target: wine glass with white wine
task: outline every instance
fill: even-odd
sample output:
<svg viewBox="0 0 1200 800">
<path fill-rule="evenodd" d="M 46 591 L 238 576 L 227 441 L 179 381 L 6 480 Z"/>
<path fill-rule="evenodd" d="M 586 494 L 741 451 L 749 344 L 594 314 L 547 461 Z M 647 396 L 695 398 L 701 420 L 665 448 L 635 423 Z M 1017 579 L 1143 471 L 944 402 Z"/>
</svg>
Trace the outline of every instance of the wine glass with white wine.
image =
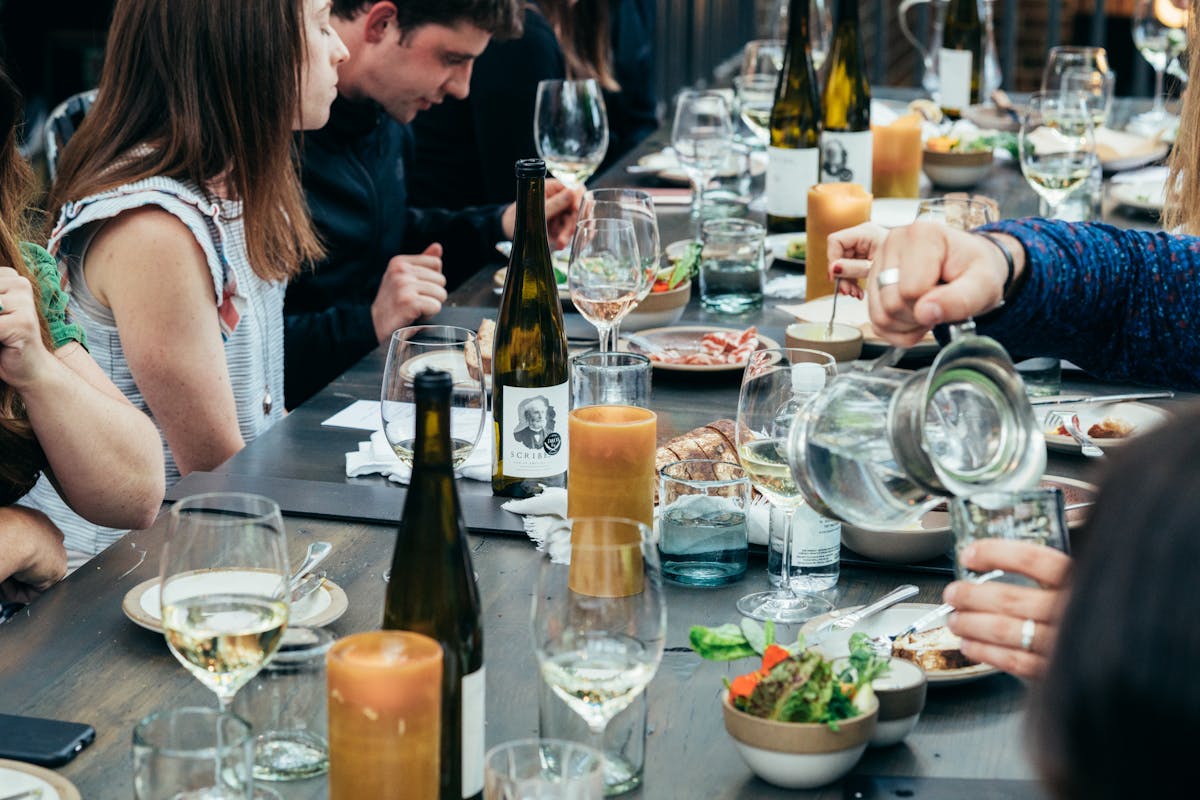
<svg viewBox="0 0 1200 800">
<path fill-rule="evenodd" d="M 538 82 L 534 119 L 534 137 L 537 151 L 553 176 L 569 187 L 580 188 L 600 165 L 607 151 L 609 139 L 609 128 L 604 97 L 598 82 L 593 79 L 581 80 L 543 80 Z"/>
<path fill-rule="evenodd" d="M 1150 111 L 1137 115 L 1130 120 L 1129 129 L 1148 136 L 1160 134 L 1174 122 L 1174 117 L 1166 111 L 1164 96 L 1164 75 L 1169 66 L 1185 52 L 1187 47 L 1187 30 L 1191 2 L 1180 3 L 1175 0 L 1136 0 L 1131 21 L 1133 43 L 1138 51 L 1154 70 L 1155 78 L 1153 105 Z"/>
<path fill-rule="evenodd" d="M 467 460 L 480 440 L 486 419 L 486 376 L 482 368 L 483 361 L 475 332 L 461 327 L 437 325 L 408 326 L 393 332 L 385 365 L 381 391 L 381 416 L 385 438 L 402 463 L 411 469 L 416 431 L 416 411 L 413 379 L 424 369 L 442 370 L 450 374 L 452 381 L 450 420 L 452 465 L 456 470 Z"/>
<path fill-rule="evenodd" d="M 1038 92 L 1031 95 L 1023 117 L 1018 139 L 1021 169 L 1028 183 L 1048 204 L 1052 215 L 1067 196 L 1080 189 L 1091 175 L 1097 157 L 1092 113 L 1082 92 Z"/>
<path fill-rule="evenodd" d="M 259 672 L 277 650 L 289 618 L 289 568 L 285 529 L 279 507 L 274 501 L 258 495 L 234 493 L 209 493 L 184 498 L 171 507 L 160 565 L 161 622 L 170 651 L 197 679 L 216 694 L 221 711 L 226 711 L 238 690 Z M 222 763 L 217 758 L 213 788 L 202 795 L 207 800 L 232 796 L 223 788 Z M 260 789 L 255 797 L 278 797 Z"/>
</svg>

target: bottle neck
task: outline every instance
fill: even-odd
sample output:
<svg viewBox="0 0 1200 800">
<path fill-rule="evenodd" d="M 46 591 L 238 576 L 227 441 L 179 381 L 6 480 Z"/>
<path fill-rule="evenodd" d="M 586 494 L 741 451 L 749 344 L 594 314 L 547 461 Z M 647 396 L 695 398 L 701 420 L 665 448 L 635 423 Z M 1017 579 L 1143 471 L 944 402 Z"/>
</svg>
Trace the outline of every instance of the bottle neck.
<svg viewBox="0 0 1200 800">
<path fill-rule="evenodd" d="M 839 0 L 837 8 L 837 26 L 840 32 L 845 25 L 851 25 L 857 30 L 859 18 L 858 0 Z"/>
<path fill-rule="evenodd" d="M 448 393 L 435 391 L 419 393 L 416 398 L 416 433 L 413 450 L 413 473 L 415 478 L 419 471 L 430 470 L 452 470 L 452 463 L 450 429 L 450 406 Z"/>
<path fill-rule="evenodd" d="M 544 177 L 519 177 L 517 182 L 516 217 L 513 247 L 514 254 L 523 248 L 536 247 L 539 243 L 549 251 L 545 214 L 545 200 Z"/>
<path fill-rule="evenodd" d="M 790 0 L 788 15 L 788 31 L 787 50 L 788 54 L 798 53 L 803 51 L 810 46 L 809 32 L 810 20 L 810 0 Z"/>
</svg>

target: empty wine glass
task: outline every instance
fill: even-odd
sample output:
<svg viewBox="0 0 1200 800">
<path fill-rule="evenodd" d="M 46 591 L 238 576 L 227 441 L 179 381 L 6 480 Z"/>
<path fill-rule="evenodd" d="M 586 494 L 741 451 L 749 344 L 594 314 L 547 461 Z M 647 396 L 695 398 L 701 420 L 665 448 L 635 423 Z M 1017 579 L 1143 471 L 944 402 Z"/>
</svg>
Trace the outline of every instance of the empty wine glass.
<svg viewBox="0 0 1200 800">
<path fill-rule="evenodd" d="M 278 504 L 267 498 L 252 494 L 212 493 L 185 497 L 171 508 L 160 563 L 160 592 L 162 625 L 169 650 L 198 680 L 216 694 L 221 711 L 227 711 L 238 690 L 259 672 L 278 648 L 289 618 L 289 568 L 285 529 Z M 215 761 L 214 787 L 203 795 L 208 800 L 226 797 L 221 776 L 221 758 Z M 255 797 L 278 797 L 273 793 L 259 789 Z M 217 749 L 221 750 L 221 732 L 218 728 Z"/>
<path fill-rule="evenodd" d="M 678 96 L 672 132 L 672 145 L 682 168 L 688 176 L 693 188 L 692 214 L 697 220 L 702 216 L 704 191 L 728 155 L 732 144 L 732 125 L 728 106 L 723 95 L 717 92 L 685 90 Z"/>
<path fill-rule="evenodd" d="M 747 42 L 743 48 L 741 74 L 745 75 L 773 73 L 777 76 L 782 68 L 786 44 L 782 39 L 760 39 Z"/>
<path fill-rule="evenodd" d="M 593 747 L 601 752 L 604 732 L 612 718 L 631 704 L 653 678 L 663 655 L 666 625 L 666 607 L 656 538 L 649 526 L 629 519 L 596 517 L 559 521 L 548 531 L 533 602 L 532 617 L 533 646 L 543 678 L 554 693 L 587 723 Z M 606 763 L 606 773 L 620 767 Z"/>
<path fill-rule="evenodd" d="M 580 188 L 598 168 L 606 153 L 609 139 L 609 129 L 605 103 L 601 89 L 596 79 L 581 80 L 543 80 L 538 82 L 534 120 L 534 136 L 538 154 L 545 162 L 549 171 L 560 181 L 570 187 Z"/>
<path fill-rule="evenodd" d="M 1187 26 L 1191 3 L 1185 3 L 1189 8 L 1181 8 L 1172 0 L 1136 0 L 1132 18 L 1132 34 L 1134 43 L 1139 52 L 1155 71 L 1155 84 L 1152 110 L 1136 116 L 1130 121 L 1129 128 L 1147 135 L 1153 135 L 1162 131 L 1174 119 L 1166 110 L 1164 99 L 1164 74 L 1169 64 L 1185 53 L 1187 42 Z"/>
<path fill-rule="evenodd" d="M 1018 139 L 1021 169 L 1029 184 L 1047 202 L 1052 214 L 1063 199 L 1083 185 L 1092 172 L 1096 158 L 1094 132 L 1091 114 L 1088 109 L 1085 97 L 1078 93 L 1040 92 L 1031 95 L 1021 126 Z"/>
<path fill-rule="evenodd" d="M 1098 129 L 1106 125 L 1111 106 L 1116 77 L 1109 67 L 1106 49 L 1099 47 L 1059 46 L 1051 49 L 1043 74 L 1041 88 L 1042 92 L 1079 92 L 1086 95 L 1086 102 L 1092 115 L 1094 128 Z"/>
<path fill-rule="evenodd" d="M 792 523 L 796 510 L 804 505 L 804 500 L 793 476 L 786 455 L 789 431 L 792 419 L 811 395 L 837 374 L 836 362 L 832 356 L 817 351 L 787 348 L 756 350 L 750 357 L 744 370 L 737 412 L 737 444 L 740 463 L 753 484 L 771 505 L 782 510 L 785 517 L 782 557 L 782 582 L 776 590 L 751 594 L 740 599 L 736 607 L 743 614 L 753 618 L 788 623 L 798 622 L 829 611 L 833 606 L 820 596 L 796 594 L 792 582 Z"/>
<path fill-rule="evenodd" d="M 571 248 L 567 282 L 571 299 L 579 313 L 596 327 L 599 335 L 599 350 L 604 353 L 612 349 L 612 329 L 637 304 L 644 282 L 644 273 L 633 224 L 627 219 L 594 219 L 579 220 Z"/>
<path fill-rule="evenodd" d="M 485 424 L 486 412 L 485 376 L 476 334 L 468 329 L 451 326 L 422 325 L 402 328 L 392 334 L 385 366 L 381 391 L 381 413 L 384 435 L 392 449 L 406 466 L 412 468 L 416 423 L 416 411 L 413 382 L 417 374 L 425 368 L 448 372 L 452 378 L 450 429 L 453 468 L 457 469 L 467 460 L 480 439 Z"/>
</svg>

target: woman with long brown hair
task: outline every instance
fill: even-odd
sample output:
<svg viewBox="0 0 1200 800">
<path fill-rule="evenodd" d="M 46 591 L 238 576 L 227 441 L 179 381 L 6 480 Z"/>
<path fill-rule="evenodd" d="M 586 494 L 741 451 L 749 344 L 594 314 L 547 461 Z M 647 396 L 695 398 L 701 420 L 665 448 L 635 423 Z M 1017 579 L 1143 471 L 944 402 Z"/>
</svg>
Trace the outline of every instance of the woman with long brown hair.
<svg viewBox="0 0 1200 800">
<path fill-rule="evenodd" d="M 163 496 L 162 458 L 152 422 L 134 408 L 88 356 L 83 331 L 66 316 L 67 299 L 60 289 L 55 262 L 44 250 L 31 244 L 30 198 L 33 182 L 29 168 L 16 149 L 20 104 L 16 88 L 0 66 L 0 600 L 27 600 L 31 592 L 43 589 L 63 576 L 68 564 L 61 534 L 41 512 L 13 504 L 30 490 L 41 472 L 46 474 L 75 510 L 100 523 L 145 528 L 155 517 Z"/>
<path fill-rule="evenodd" d="M 515 160 L 538 156 L 532 131 L 538 81 L 548 79 L 595 79 L 606 92 L 619 92 L 612 65 L 609 14 L 610 0 L 541 0 L 526 3 L 521 37 L 504 41 L 495 38 L 476 61 L 468 83 L 454 96 L 418 114 L 413 124 L 416 142 L 415 159 L 406 165 L 412 205 L 423 208 L 456 208 L 511 202 L 515 199 L 515 183 L 512 173 Z"/>
<path fill-rule="evenodd" d="M 322 252 L 307 215 L 293 151 L 292 130 L 323 126 L 336 93 L 336 66 L 347 57 L 345 48 L 329 24 L 330 0 L 117 0 L 95 104 L 61 156 L 48 207 L 54 221 L 49 245 L 69 286 L 71 312 L 87 332 L 94 356 L 133 404 L 151 414 L 162 436 L 168 484 L 187 472 L 215 468 L 281 417 L 283 408 L 282 301 L 286 279 Z M 65 531 L 68 547 L 94 553 L 111 543 L 121 531 L 100 530 L 73 517 L 49 488 L 40 484 L 31 496 Z"/>
</svg>

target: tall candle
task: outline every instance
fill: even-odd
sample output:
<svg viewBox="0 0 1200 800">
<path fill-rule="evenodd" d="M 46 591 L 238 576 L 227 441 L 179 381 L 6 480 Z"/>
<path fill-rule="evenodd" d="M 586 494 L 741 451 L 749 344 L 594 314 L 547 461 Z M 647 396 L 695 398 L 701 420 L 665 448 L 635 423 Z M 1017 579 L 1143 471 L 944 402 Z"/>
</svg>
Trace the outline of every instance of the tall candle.
<svg viewBox="0 0 1200 800">
<path fill-rule="evenodd" d="M 569 429 L 568 516 L 572 518 L 585 517 L 624 517 L 652 526 L 655 477 L 656 415 L 648 410 L 631 406 L 602 405 L 573 409 L 569 416 Z"/>
<path fill-rule="evenodd" d="M 330 760 L 329 781 L 329 800 L 347 800 L 370 797 L 419 800 L 438 797 L 443 655 L 441 644 L 426 636 L 408 631 L 374 631 L 351 635 L 336 642 L 327 654 L 328 718 Z"/>
<path fill-rule="evenodd" d="M 827 250 L 828 238 L 831 234 L 870 220 L 872 195 L 860 185 L 849 183 L 821 183 L 811 186 L 808 192 L 808 222 L 806 263 L 805 267 L 806 283 L 806 301 L 832 294 L 835 286 L 828 275 L 828 259 Z"/>
<path fill-rule="evenodd" d="M 919 182 L 922 160 L 921 117 L 914 112 L 900 117 L 891 124 L 880 126 L 872 125 L 873 141 L 873 170 L 872 191 L 875 197 L 886 198 L 890 197 L 915 198 L 919 196 Z"/>
</svg>

